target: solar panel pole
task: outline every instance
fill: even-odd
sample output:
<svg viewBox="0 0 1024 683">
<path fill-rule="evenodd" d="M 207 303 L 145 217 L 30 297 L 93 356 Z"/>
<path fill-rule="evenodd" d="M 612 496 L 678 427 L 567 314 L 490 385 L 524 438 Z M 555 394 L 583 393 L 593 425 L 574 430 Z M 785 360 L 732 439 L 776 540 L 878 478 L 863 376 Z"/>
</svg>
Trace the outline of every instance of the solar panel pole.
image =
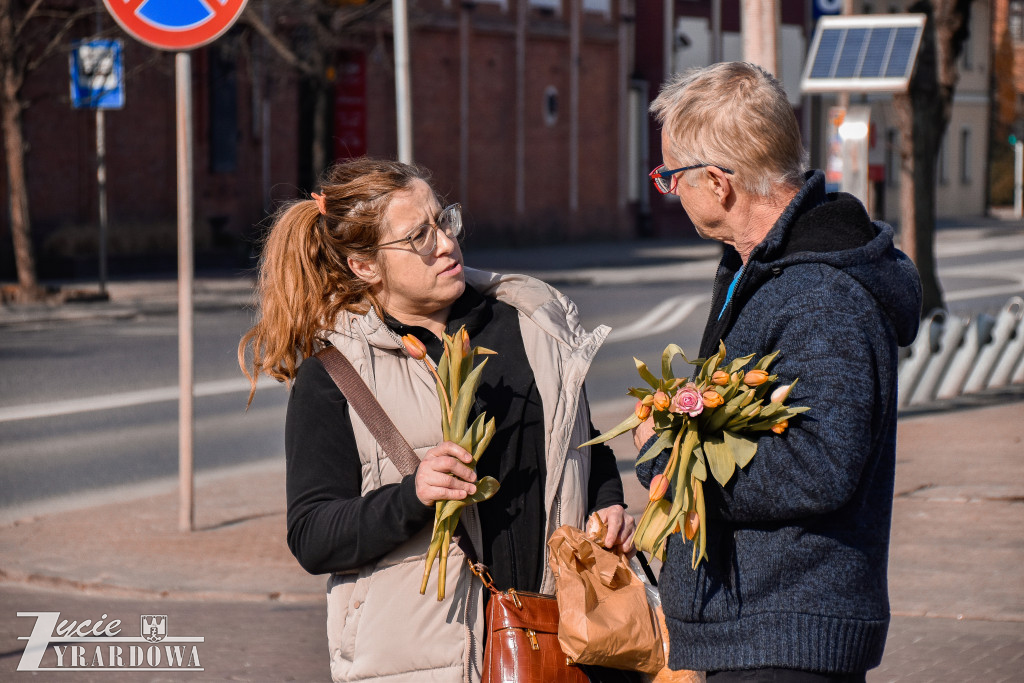
<svg viewBox="0 0 1024 683">
<path fill-rule="evenodd" d="M 837 94 L 837 106 L 845 110 L 848 110 L 850 105 L 850 93 L 847 91 L 842 91 Z M 853 0 L 843 0 L 843 3 L 841 13 L 845 16 L 853 15 Z"/>
</svg>

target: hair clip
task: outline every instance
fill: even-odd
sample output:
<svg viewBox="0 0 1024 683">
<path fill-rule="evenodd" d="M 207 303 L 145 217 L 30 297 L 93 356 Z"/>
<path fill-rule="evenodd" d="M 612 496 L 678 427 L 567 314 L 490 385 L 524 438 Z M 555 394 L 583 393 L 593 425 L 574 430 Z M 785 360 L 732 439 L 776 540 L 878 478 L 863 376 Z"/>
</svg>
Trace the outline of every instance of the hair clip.
<svg viewBox="0 0 1024 683">
<path fill-rule="evenodd" d="M 327 216 L 326 203 L 326 199 L 325 195 L 314 192 L 311 193 L 311 197 L 316 203 L 320 214 Z"/>
</svg>

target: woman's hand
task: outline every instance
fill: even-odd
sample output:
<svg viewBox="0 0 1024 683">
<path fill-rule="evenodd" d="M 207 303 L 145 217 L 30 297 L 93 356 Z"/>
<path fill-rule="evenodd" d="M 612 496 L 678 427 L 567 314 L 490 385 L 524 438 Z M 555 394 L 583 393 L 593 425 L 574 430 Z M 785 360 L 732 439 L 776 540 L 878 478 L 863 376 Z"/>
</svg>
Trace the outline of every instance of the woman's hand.
<svg viewBox="0 0 1024 683">
<path fill-rule="evenodd" d="M 618 547 L 622 553 L 627 554 L 633 551 L 632 540 L 636 525 L 635 519 L 630 515 L 626 514 L 624 507 L 620 505 L 613 505 L 595 512 L 607 526 L 608 530 L 603 542 L 604 547 L 611 549 Z"/>
<path fill-rule="evenodd" d="M 415 475 L 416 495 L 425 506 L 431 506 L 441 500 L 461 500 L 476 492 L 476 473 L 467 466 L 472 460 L 472 454 L 451 441 L 446 441 L 428 450 L 417 469 Z"/>
<path fill-rule="evenodd" d="M 639 451 L 650 438 L 655 435 L 653 417 L 648 417 L 646 420 L 632 430 L 635 447 Z"/>
</svg>

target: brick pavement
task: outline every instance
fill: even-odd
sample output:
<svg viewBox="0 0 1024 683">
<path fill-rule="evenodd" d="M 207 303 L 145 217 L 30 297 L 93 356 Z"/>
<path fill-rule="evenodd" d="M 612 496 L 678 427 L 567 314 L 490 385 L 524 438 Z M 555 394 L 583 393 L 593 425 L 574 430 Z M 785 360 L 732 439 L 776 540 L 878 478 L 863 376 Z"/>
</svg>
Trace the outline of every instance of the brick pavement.
<svg viewBox="0 0 1024 683">
<path fill-rule="evenodd" d="M 72 618 L 97 618 L 96 611 L 126 613 L 125 624 L 143 614 L 168 614 L 177 630 L 206 636 L 209 663 L 199 680 L 314 680 L 327 676 L 322 577 L 307 576 L 294 562 L 284 544 L 284 503 L 282 462 L 232 473 L 201 476 L 197 483 L 197 530 L 191 533 L 177 531 L 176 493 L 173 488 L 88 508 L 43 515 L 0 527 L 0 679 L 9 680 L 25 645 L 15 638 L 28 634 L 27 619 L 15 617 L 17 611 L 57 610 Z M 883 664 L 868 676 L 869 682 L 1018 681 L 1024 665 L 1024 395 L 1016 391 L 984 406 L 904 416 L 900 425 L 890 581 L 894 617 Z M 627 496 L 633 512 L 641 510 L 645 492 L 626 474 Z M 85 675 L 62 673 L 60 680 L 107 680 L 100 671 Z M 596 415 L 599 428 L 613 425 L 622 415 Z M 612 444 L 626 454 L 625 438 Z M 133 680 L 132 674 L 118 674 L 118 680 Z M 147 675 L 134 680 L 160 680 Z"/>
<path fill-rule="evenodd" d="M 53 511 L 0 526 L 0 680 L 45 679 L 28 673 L 14 674 L 32 620 L 16 617 L 17 611 L 59 611 L 69 619 L 97 618 L 98 614 L 123 615 L 125 624 L 143 614 L 166 614 L 176 633 L 203 635 L 204 672 L 179 676 L 116 674 L 114 680 L 182 680 L 307 681 L 328 679 L 322 577 L 307 576 L 295 563 L 284 544 L 283 462 L 197 478 L 197 531 L 178 532 L 175 488 L 147 487 L 145 497 L 127 495 L 77 510 Z M 1003 393 L 950 403 L 933 412 L 918 410 L 901 416 L 890 570 L 890 591 L 894 615 L 883 663 L 868 675 L 868 682 L 1024 681 L 1024 386 Z M 174 310 L 174 288 L 167 283 L 122 283 L 114 301 L 80 310 L 64 305 L 60 316 L 132 316 L 143 306 L 158 312 Z M 200 279 L 196 306 L 245 305 L 251 296 L 250 282 Z M 57 312 L 44 307 L 0 311 L 0 325 L 16 325 L 51 319 Z M 641 511 L 645 494 L 622 461 L 627 498 L 634 513 Z M 112 674 L 61 672 L 59 681 L 107 681 Z M 642 265 L 661 278 L 663 253 Z M 620 413 L 594 416 L 603 429 L 622 419 Z M 578 253 L 599 265 L 608 254 L 588 255 L 575 249 L 566 258 Z M 683 254 L 699 268 L 705 253 Z M 624 454 L 629 452 L 628 441 L 612 443 Z"/>
</svg>

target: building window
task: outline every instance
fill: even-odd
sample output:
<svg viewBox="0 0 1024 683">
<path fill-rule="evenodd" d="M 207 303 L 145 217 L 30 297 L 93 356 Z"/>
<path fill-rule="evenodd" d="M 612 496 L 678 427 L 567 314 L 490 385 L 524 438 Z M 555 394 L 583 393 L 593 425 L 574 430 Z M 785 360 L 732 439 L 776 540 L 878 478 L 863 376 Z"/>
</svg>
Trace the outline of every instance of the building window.
<svg viewBox="0 0 1024 683">
<path fill-rule="evenodd" d="M 560 0 L 529 0 L 530 6 L 537 8 L 556 12 L 560 12 L 561 8 L 560 6 L 561 2 Z"/>
<path fill-rule="evenodd" d="M 889 128 L 886 133 L 885 168 L 886 182 L 889 187 L 894 187 L 898 185 L 900 168 L 899 161 L 899 136 L 898 129 L 894 128 Z"/>
<path fill-rule="evenodd" d="M 211 47 L 209 63 L 209 170 L 213 173 L 225 173 L 234 172 L 237 167 L 239 124 L 238 119 L 237 70 L 234 51 L 228 48 L 232 41 L 224 41 Z"/>
<path fill-rule="evenodd" d="M 543 99 L 542 114 L 546 125 L 550 127 L 555 125 L 558 121 L 559 105 L 559 96 L 557 88 L 549 85 L 545 90 Z"/>
<path fill-rule="evenodd" d="M 1024 0 L 1013 0 L 1009 3 L 1008 22 L 1008 27 L 1011 38 L 1014 42 L 1020 43 L 1024 43 Z"/>
<path fill-rule="evenodd" d="M 601 13 L 605 15 L 610 15 L 611 11 L 611 0 L 583 0 L 582 5 L 582 10 L 588 12 Z"/>
<path fill-rule="evenodd" d="M 965 71 L 969 71 L 973 69 L 973 49 L 974 51 L 972 36 L 973 34 L 969 32 L 964 40 L 962 45 L 961 62 L 961 68 Z"/>
<path fill-rule="evenodd" d="M 948 143 L 945 136 L 940 144 L 937 156 L 937 177 L 939 185 L 949 185 L 948 160 Z"/>
<path fill-rule="evenodd" d="M 969 128 L 965 127 L 961 129 L 960 138 L 960 175 L 962 184 L 970 184 L 972 180 L 971 165 L 971 132 Z"/>
</svg>

